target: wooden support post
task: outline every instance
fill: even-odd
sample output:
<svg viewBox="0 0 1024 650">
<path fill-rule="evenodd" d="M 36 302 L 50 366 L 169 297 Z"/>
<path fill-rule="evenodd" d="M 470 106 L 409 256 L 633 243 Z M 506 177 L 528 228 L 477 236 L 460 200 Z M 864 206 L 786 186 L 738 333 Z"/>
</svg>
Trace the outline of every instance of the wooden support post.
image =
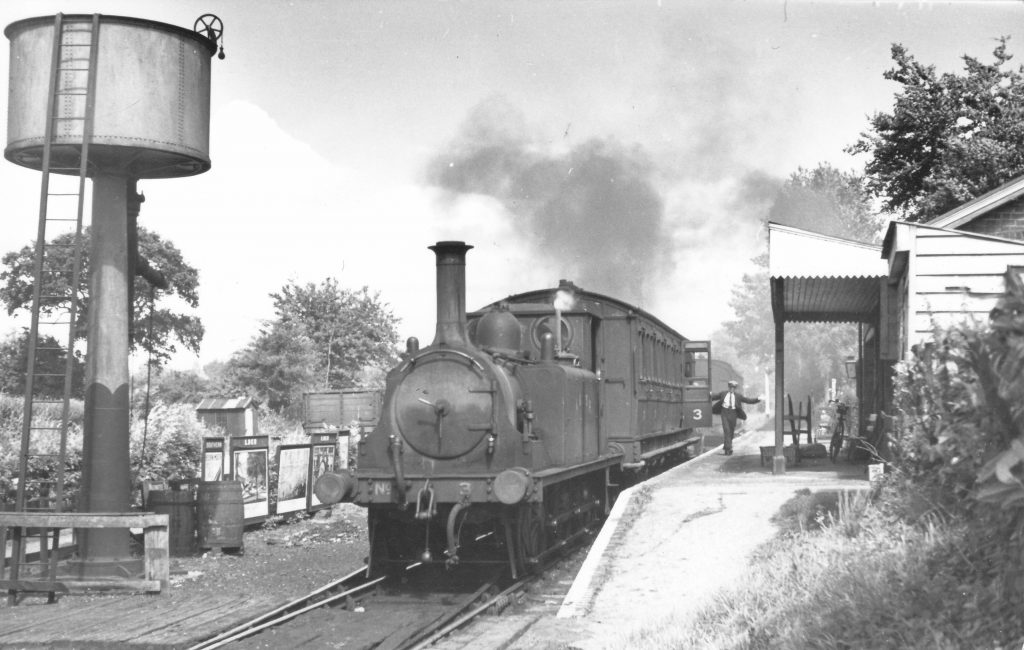
<svg viewBox="0 0 1024 650">
<path fill-rule="evenodd" d="M 784 453 L 785 442 L 784 437 L 784 417 L 782 405 L 784 397 L 784 322 L 780 315 L 776 313 L 775 322 L 775 379 L 776 383 L 775 390 L 776 409 L 775 422 L 775 453 L 773 459 L 773 474 L 777 475 L 786 473 L 786 463 Z"/>
<path fill-rule="evenodd" d="M 165 592 L 169 587 L 169 574 L 170 570 L 169 559 L 169 540 L 168 525 L 147 526 L 144 530 L 144 563 L 145 579 L 159 582 L 161 592 Z"/>
</svg>

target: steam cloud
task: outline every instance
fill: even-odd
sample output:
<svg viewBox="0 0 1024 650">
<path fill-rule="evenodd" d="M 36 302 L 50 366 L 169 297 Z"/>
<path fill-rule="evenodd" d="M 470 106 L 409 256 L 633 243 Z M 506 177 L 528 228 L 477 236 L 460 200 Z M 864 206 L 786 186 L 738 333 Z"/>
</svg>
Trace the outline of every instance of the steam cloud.
<svg viewBox="0 0 1024 650">
<path fill-rule="evenodd" d="M 655 169 L 646 153 L 638 147 L 628 148 L 612 140 L 592 139 L 560 153 L 528 136 L 519 113 L 500 100 L 491 100 L 473 110 L 449 150 L 434 159 L 427 170 L 429 181 L 455 194 L 484 194 L 499 200 L 522 233 L 532 243 L 538 255 L 557 262 L 567 278 L 584 288 L 641 305 L 652 280 L 672 274 L 664 266 L 672 263 L 671 238 L 665 223 L 664 201 L 653 182 Z"/>
</svg>

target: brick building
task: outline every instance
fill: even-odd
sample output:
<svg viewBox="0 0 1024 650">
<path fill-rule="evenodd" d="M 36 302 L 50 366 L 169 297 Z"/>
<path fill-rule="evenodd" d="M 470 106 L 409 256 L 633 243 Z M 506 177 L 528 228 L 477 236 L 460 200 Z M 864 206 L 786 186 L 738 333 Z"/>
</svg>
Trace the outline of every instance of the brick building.
<svg viewBox="0 0 1024 650">
<path fill-rule="evenodd" d="M 1024 240 L 1024 176 L 1007 183 L 928 222 L 929 226 L 993 236 L 1016 240 Z"/>
</svg>

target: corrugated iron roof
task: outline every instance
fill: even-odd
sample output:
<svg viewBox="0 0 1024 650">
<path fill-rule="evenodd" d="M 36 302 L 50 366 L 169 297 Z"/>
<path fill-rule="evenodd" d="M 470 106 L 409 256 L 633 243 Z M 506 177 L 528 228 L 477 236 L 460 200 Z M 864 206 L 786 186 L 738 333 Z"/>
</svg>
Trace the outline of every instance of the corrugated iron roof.
<svg viewBox="0 0 1024 650">
<path fill-rule="evenodd" d="M 856 322 L 869 321 L 878 304 L 881 284 L 888 275 L 888 262 L 882 256 L 882 246 L 833 237 L 781 224 L 769 223 L 769 272 L 771 283 L 773 312 L 777 318 L 791 322 Z"/>
<path fill-rule="evenodd" d="M 784 278 L 772 278 L 772 296 L 773 312 L 787 322 L 869 322 L 878 304 L 883 278 L 875 277 L 788 277 Z"/>
<path fill-rule="evenodd" d="M 237 398 L 204 398 L 196 408 L 196 410 L 240 410 L 256 406 L 257 402 L 252 397 L 241 397 Z"/>
</svg>

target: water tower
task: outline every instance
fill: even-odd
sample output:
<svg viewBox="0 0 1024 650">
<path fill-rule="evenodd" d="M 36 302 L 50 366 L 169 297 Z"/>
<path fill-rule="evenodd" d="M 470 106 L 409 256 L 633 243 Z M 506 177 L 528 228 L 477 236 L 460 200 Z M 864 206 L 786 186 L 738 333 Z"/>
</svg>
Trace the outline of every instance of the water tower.
<svg viewBox="0 0 1024 650">
<path fill-rule="evenodd" d="M 4 33 L 11 42 L 7 144 L 3 154 L 10 162 L 42 172 L 36 265 L 22 451 L 22 471 L 17 506 L 25 507 L 26 458 L 33 453 L 33 403 L 34 360 L 44 352 L 34 349 L 45 318 L 53 313 L 39 289 L 46 269 L 48 229 L 70 218 L 54 216 L 59 194 L 50 190 L 50 174 L 78 177 L 77 210 L 76 260 L 80 260 L 83 203 L 86 177 L 92 180 L 89 298 L 82 491 L 78 505 L 79 512 L 128 512 L 131 493 L 129 459 L 129 336 L 135 233 L 131 212 L 137 213 L 136 180 L 191 176 L 209 170 L 210 65 L 223 29 L 218 18 L 209 14 L 198 19 L 193 30 L 153 21 L 117 15 L 59 15 L 24 19 L 8 25 Z M 132 564 L 127 530 L 89 530 L 80 549 L 80 575 L 124 574 Z M 71 315 L 67 350 L 73 349 L 75 301 L 63 297 Z M 61 454 L 66 444 L 66 407 L 70 390 L 66 386 Z M 63 463 L 56 509 L 60 510 Z"/>
</svg>

